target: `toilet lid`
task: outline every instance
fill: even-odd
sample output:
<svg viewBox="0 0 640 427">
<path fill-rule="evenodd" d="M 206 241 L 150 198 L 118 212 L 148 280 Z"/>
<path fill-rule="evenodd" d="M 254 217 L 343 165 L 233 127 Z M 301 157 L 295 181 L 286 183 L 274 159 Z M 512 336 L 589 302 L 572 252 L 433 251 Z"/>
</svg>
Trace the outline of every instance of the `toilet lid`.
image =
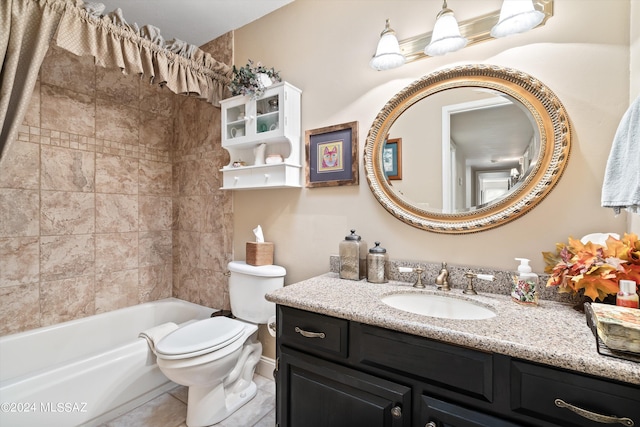
<svg viewBox="0 0 640 427">
<path fill-rule="evenodd" d="M 156 352 L 165 355 L 177 355 L 190 354 L 190 356 L 194 356 L 211 352 L 224 347 L 234 342 L 242 335 L 245 328 L 243 323 L 233 319 L 221 316 L 206 319 L 195 322 L 171 332 L 160 340 L 156 345 Z"/>
<path fill-rule="evenodd" d="M 230 261 L 227 266 L 230 272 L 240 273 L 252 276 L 263 277 L 284 277 L 286 274 L 286 270 L 284 267 L 276 265 L 269 265 L 255 266 L 247 264 L 245 261 Z"/>
</svg>

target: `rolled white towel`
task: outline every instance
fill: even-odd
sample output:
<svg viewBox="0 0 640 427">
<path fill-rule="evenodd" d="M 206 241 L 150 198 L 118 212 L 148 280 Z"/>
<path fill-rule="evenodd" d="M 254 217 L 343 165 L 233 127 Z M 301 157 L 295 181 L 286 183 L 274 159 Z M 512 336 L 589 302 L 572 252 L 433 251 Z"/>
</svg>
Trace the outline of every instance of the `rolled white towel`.
<svg viewBox="0 0 640 427">
<path fill-rule="evenodd" d="M 139 338 L 144 338 L 147 342 L 150 348 L 155 355 L 156 352 L 155 347 L 155 343 L 173 331 L 178 329 L 178 325 L 172 322 L 169 322 L 156 326 L 144 331 L 139 333 Z"/>
</svg>

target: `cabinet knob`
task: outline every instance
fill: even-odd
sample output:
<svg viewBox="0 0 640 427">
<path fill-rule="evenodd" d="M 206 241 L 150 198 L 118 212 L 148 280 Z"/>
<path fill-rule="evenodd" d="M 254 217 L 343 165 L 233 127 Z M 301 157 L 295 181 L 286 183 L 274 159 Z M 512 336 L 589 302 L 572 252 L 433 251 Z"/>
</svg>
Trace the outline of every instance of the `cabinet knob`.
<svg viewBox="0 0 640 427">
<path fill-rule="evenodd" d="M 565 408 L 573 412 L 582 417 L 599 423 L 610 424 L 618 423 L 630 427 L 635 425 L 634 421 L 630 418 L 622 417 L 609 416 L 596 413 L 578 407 L 566 402 L 561 399 L 555 399 L 555 405 L 560 408 Z"/>
<path fill-rule="evenodd" d="M 398 419 L 402 417 L 402 412 L 401 407 L 397 406 L 396 406 L 391 409 L 391 414 L 394 418 Z"/>
</svg>

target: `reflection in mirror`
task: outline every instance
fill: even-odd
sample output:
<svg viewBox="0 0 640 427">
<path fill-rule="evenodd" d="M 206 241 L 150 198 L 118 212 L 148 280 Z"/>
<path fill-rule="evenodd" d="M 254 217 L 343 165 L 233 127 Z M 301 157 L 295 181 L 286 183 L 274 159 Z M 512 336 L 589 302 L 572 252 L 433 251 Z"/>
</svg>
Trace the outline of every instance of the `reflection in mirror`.
<svg viewBox="0 0 640 427">
<path fill-rule="evenodd" d="M 540 140 L 532 115 L 521 103 L 506 94 L 482 88 L 453 88 L 434 94 L 407 109 L 394 123 L 389 132 L 389 142 L 401 136 L 405 143 L 405 157 L 403 164 L 404 179 L 390 184 L 398 195 L 412 205 L 428 211 L 451 213 L 468 211 L 501 199 L 520 184 L 532 169 L 539 154 Z"/>
<path fill-rule="evenodd" d="M 480 231 L 501 225 L 524 214 L 542 200 L 553 187 L 563 172 L 570 149 L 570 133 L 568 117 L 561 103 L 552 91 L 535 78 L 516 70 L 484 65 L 468 65 L 435 72 L 418 80 L 394 96 L 379 113 L 370 130 L 365 147 L 364 159 L 366 176 L 373 194 L 384 207 L 397 218 L 415 227 L 443 233 L 462 233 Z M 389 148 L 392 141 L 402 141 L 403 160 L 394 166 L 402 170 L 401 176 L 392 175 L 394 161 Z"/>
</svg>

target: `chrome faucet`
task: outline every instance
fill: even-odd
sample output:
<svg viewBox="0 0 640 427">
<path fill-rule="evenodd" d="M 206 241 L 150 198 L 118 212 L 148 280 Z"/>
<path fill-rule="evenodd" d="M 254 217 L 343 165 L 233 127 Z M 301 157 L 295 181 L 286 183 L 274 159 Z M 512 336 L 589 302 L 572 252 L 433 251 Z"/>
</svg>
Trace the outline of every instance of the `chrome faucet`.
<svg viewBox="0 0 640 427">
<path fill-rule="evenodd" d="M 450 288 L 449 277 L 449 273 L 447 269 L 447 263 L 443 261 L 442 266 L 442 267 L 435 281 L 436 284 L 439 290 L 448 291 L 452 288 Z"/>
</svg>

